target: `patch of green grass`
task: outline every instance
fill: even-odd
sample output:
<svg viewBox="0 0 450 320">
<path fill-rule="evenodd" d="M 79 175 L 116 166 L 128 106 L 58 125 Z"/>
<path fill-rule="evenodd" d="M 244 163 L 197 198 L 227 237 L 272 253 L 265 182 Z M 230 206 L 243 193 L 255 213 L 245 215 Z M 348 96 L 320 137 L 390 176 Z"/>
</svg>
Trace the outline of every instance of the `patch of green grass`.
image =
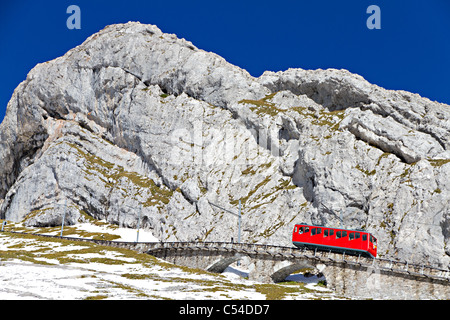
<svg viewBox="0 0 450 320">
<path fill-rule="evenodd" d="M 97 295 L 93 296 L 90 296 L 85 298 L 84 300 L 102 300 L 108 298 L 108 296 L 106 295 Z"/>
<path fill-rule="evenodd" d="M 332 111 L 322 110 L 318 112 L 310 110 L 306 107 L 298 106 L 290 109 L 295 111 L 304 117 L 309 118 L 311 123 L 314 125 L 322 126 L 326 126 L 333 130 L 339 130 L 339 125 L 345 116 L 345 110 L 338 110 Z M 327 139 L 331 138 L 331 134 L 325 137 Z"/>
<path fill-rule="evenodd" d="M 16 259 L 37 264 L 47 265 L 51 265 L 52 264 L 45 261 L 35 259 L 37 255 L 33 252 L 20 250 L 8 250 L 4 251 L 0 250 L 0 256 L 2 260 L 9 260 Z"/>
<path fill-rule="evenodd" d="M 121 276 L 128 279 L 138 280 L 151 279 L 155 277 L 153 275 L 145 274 L 125 273 L 127 274 L 122 274 Z"/>
<path fill-rule="evenodd" d="M 238 103 L 245 104 L 250 104 L 256 106 L 254 107 L 250 107 L 251 110 L 256 112 L 258 115 L 263 114 L 268 114 L 274 116 L 278 114 L 281 110 L 277 108 L 275 104 L 268 101 L 271 99 L 275 96 L 276 93 L 273 93 L 259 100 L 254 100 L 244 99 L 239 101 Z"/>
<path fill-rule="evenodd" d="M 450 162 L 450 159 L 428 159 L 428 160 L 433 167 L 439 167 Z"/>
<path fill-rule="evenodd" d="M 254 189 L 248 192 L 247 196 L 246 196 L 241 199 L 241 203 L 244 205 L 250 197 L 252 197 L 257 191 L 260 188 L 269 182 L 271 177 L 269 176 L 266 177 L 266 178 L 256 185 Z M 234 200 L 230 202 L 233 206 L 234 205 L 238 204 L 239 200 L 238 198 L 238 200 Z"/>
<path fill-rule="evenodd" d="M 269 228 L 266 229 L 258 235 L 261 237 L 268 238 L 274 234 L 277 230 L 285 225 L 285 222 L 283 221 L 278 221 L 278 223 L 276 223 L 272 224 Z"/>
<path fill-rule="evenodd" d="M 287 294 L 304 293 L 313 293 L 314 291 L 305 287 L 305 283 L 297 282 L 282 282 L 278 284 L 257 284 L 254 286 L 257 292 L 261 293 L 265 295 L 267 300 L 281 300 L 285 298 Z"/>
<path fill-rule="evenodd" d="M 115 240 L 120 238 L 120 236 L 118 235 L 106 233 L 90 232 L 91 231 L 80 230 L 75 227 L 64 227 L 63 233 L 63 237 L 64 236 L 68 237 L 76 235 L 82 238 L 90 238 L 96 240 L 108 240 L 110 241 Z"/>
<path fill-rule="evenodd" d="M 376 170 L 375 169 L 371 171 L 366 170 L 361 168 L 358 163 L 355 168 L 357 169 L 366 175 L 370 176 L 375 174 L 376 172 Z"/>
</svg>

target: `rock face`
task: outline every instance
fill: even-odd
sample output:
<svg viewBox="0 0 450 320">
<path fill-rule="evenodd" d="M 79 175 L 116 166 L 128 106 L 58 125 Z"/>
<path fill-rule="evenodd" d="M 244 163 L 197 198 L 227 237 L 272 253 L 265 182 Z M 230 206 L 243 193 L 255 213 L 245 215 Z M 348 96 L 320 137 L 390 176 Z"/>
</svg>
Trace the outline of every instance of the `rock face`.
<svg viewBox="0 0 450 320">
<path fill-rule="evenodd" d="M 162 32 L 155 26 L 131 22 L 107 27 L 61 57 L 36 66 L 16 89 L 8 105 L 6 116 L 0 127 L 0 217 L 34 226 L 58 226 L 65 211 L 67 224 L 73 224 L 95 218 L 126 226 L 150 229 L 161 241 L 224 241 L 237 240 L 238 226 L 236 217 L 211 205 L 212 203 L 237 212 L 240 199 L 242 206 L 242 241 L 289 245 L 294 224 L 302 221 L 339 227 L 341 215 L 347 228 L 366 228 L 378 237 L 378 251 L 381 256 L 448 267 L 450 260 L 450 107 L 404 91 L 389 91 L 369 83 L 359 76 L 344 70 L 313 70 L 291 69 L 284 72 L 266 72 L 258 79 L 214 54 L 198 49 L 190 42 Z"/>
</svg>

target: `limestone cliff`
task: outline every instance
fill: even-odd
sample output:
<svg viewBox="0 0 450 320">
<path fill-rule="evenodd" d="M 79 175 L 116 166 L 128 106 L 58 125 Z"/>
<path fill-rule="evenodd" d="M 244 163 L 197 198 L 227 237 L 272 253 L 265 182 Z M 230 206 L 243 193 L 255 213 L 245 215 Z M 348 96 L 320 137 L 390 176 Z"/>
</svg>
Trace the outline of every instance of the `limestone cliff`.
<svg viewBox="0 0 450 320">
<path fill-rule="evenodd" d="M 302 221 L 339 227 L 341 215 L 347 228 L 367 228 L 379 239 L 379 255 L 416 262 L 448 266 L 450 259 L 450 107 L 407 92 L 385 90 L 345 70 L 313 70 L 291 69 L 284 72 L 266 72 L 258 79 L 214 54 L 198 49 L 190 42 L 162 32 L 156 26 L 131 23 L 108 26 L 59 58 L 36 66 L 15 90 L 0 128 L 0 217 L 35 226 L 59 225 L 67 202 L 66 223 L 73 224 L 94 217 L 124 226 L 135 227 L 139 218 L 143 228 L 149 229 L 162 241 L 190 240 L 227 241 L 237 237 L 237 218 L 212 206 L 209 202 L 237 211 L 239 199 L 242 204 L 243 241 L 289 245 L 293 224 Z"/>
</svg>

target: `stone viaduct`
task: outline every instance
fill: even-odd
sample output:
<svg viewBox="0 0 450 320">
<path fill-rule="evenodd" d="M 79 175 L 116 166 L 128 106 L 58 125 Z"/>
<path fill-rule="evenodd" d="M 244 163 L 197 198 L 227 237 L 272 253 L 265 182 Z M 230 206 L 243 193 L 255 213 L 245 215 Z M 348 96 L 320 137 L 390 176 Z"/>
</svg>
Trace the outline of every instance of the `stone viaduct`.
<svg viewBox="0 0 450 320">
<path fill-rule="evenodd" d="M 328 287 L 343 295 L 360 298 L 387 299 L 450 299 L 450 271 L 426 266 L 411 265 L 402 262 L 354 256 L 336 253 L 267 245 L 226 243 L 213 242 L 209 243 L 176 242 L 174 243 L 163 243 L 148 249 L 147 253 L 178 265 L 200 268 L 212 272 L 221 273 L 232 263 L 245 258 L 249 259 L 249 280 L 264 282 L 279 282 L 295 271 L 305 268 L 315 268 L 325 275 Z"/>
<path fill-rule="evenodd" d="M 212 272 L 221 273 L 231 264 L 240 260 L 245 260 L 249 273 L 249 280 L 270 283 L 283 281 L 290 274 L 298 270 L 306 268 L 315 268 L 325 276 L 327 283 L 327 287 L 345 296 L 360 298 L 377 299 L 450 299 L 450 271 L 429 266 L 414 265 L 403 262 L 377 258 L 378 259 L 336 253 L 289 247 L 256 244 L 220 242 L 153 242 L 147 243 L 125 242 L 63 237 L 68 240 L 93 242 L 97 244 L 130 249 L 143 253 L 147 253 L 175 264 L 189 267 L 198 268 Z M 45 235 L 47 237 L 62 237 Z"/>
</svg>

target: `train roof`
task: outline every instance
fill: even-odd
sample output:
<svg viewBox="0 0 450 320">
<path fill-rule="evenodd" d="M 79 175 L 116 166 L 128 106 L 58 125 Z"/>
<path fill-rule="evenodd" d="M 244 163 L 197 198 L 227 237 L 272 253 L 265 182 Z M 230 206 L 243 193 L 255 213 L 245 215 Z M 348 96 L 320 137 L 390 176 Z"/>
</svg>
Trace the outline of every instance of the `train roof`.
<svg viewBox="0 0 450 320">
<path fill-rule="evenodd" d="M 331 229 L 338 230 L 350 231 L 357 232 L 361 232 L 370 234 L 372 233 L 368 231 L 363 229 L 350 229 L 337 227 L 333 227 L 321 225 L 307 224 L 309 223 L 300 222 L 302 223 L 296 223 L 296 225 L 303 225 L 313 227 L 318 227 Z"/>
</svg>

